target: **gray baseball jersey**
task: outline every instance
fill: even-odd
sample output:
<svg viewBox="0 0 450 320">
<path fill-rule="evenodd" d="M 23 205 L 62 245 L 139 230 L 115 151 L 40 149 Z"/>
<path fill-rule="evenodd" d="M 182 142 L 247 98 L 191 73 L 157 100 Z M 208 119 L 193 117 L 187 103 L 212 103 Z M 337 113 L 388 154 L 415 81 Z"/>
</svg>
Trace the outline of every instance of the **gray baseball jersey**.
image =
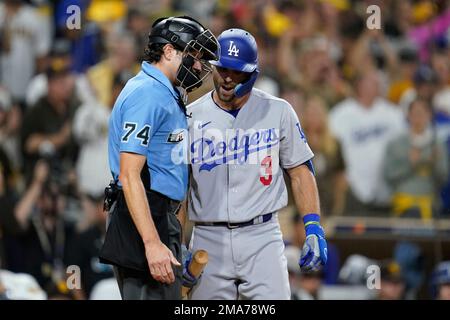
<svg viewBox="0 0 450 320">
<path fill-rule="evenodd" d="M 244 222 L 266 213 L 275 212 L 287 205 L 287 192 L 282 170 L 295 167 L 311 159 L 313 154 L 302 131 L 297 115 L 290 104 L 286 101 L 254 88 L 247 102 L 235 117 L 218 106 L 212 99 L 212 93 L 207 94 L 188 106 L 189 121 L 191 176 L 191 187 L 189 193 L 189 219 L 195 222 Z"/>
</svg>

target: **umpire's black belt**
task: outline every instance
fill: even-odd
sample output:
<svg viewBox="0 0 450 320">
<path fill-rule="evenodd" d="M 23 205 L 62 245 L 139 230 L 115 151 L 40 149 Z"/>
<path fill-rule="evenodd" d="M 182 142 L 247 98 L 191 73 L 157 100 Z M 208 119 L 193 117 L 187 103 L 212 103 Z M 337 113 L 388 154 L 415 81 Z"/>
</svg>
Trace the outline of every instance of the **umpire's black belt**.
<svg viewBox="0 0 450 320">
<path fill-rule="evenodd" d="M 261 215 L 251 220 L 244 222 L 238 222 L 234 223 L 230 222 L 195 222 L 195 225 L 202 226 L 224 226 L 230 229 L 234 229 L 263 223 L 270 221 L 273 215 L 272 213 L 268 213 L 268 214 Z"/>
<path fill-rule="evenodd" d="M 148 199 L 151 205 L 160 202 L 164 204 L 168 208 L 164 211 L 170 212 L 176 214 L 181 205 L 181 202 L 172 199 L 158 192 L 151 190 L 145 190 Z M 113 180 L 105 190 L 105 201 L 104 210 L 109 211 L 114 203 L 115 203 L 120 196 L 124 197 L 123 189 L 117 185 Z"/>
</svg>

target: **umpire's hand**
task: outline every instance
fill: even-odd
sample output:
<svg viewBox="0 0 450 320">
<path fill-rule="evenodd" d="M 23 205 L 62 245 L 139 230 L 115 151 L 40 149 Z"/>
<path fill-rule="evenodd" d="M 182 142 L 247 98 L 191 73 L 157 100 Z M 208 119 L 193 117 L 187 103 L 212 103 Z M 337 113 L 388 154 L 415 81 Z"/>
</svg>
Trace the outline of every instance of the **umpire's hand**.
<svg viewBox="0 0 450 320">
<path fill-rule="evenodd" d="M 172 263 L 176 266 L 181 266 L 181 264 L 177 261 L 172 252 L 169 248 L 160 241 L 152 242 L 145 245 L 145 250 L 149 268 L 151 274 L 154 279 L 160 282 L 170 284 L 174 282 L 175 278 L 174 273 L 172 267 Z"/>
</svg>

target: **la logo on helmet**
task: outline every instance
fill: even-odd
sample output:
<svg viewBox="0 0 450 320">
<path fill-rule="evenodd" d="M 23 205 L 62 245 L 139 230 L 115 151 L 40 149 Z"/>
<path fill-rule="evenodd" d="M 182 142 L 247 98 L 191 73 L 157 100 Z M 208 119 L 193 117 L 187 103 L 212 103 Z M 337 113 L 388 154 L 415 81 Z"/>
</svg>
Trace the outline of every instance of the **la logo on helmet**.
<svg viewBox="0 0 450 320">
<path fill-rule="evenodd" d="M 230 41 L 230 45 L 228 51 L 228 55 L 231 56 L 234 54 L 235 57 L 238 57 L 239 50 L 236 46 L 233 41 Z"/>
</svg>

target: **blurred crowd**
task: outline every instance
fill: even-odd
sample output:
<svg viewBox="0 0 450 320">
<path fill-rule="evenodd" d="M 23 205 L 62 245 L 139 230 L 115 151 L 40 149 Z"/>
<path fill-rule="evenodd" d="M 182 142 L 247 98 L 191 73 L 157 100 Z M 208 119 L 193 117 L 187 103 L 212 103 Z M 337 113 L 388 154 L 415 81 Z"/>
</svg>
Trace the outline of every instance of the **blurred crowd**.
<svg viewBox="0 0 450 320">
<path fill-rule="evenodd" d="M 30 296 L 40 287 L 45 298 L 94 299 L 111 290 L 112 269 L 98 262 L 97 256 L 105 231 L 105 215 L 103 211 L 103 192 L 110 179 L 107 151 L 107 131 L 109 114 L 116 98 L 128 79 L 138 72 L 152 23 L 157 17 L 186 14 L 198 19 L 217 36 L 225 29 L 233 27 L 247 29 L 257 38 L 261 74 L 255 86 L 287 100 L 297 112 L 311 148 L 324 219 L 335 216 L 406 217 L 427 221 L 450 217 L 450 1 L 396 0 L 376 1 L 332 0 L 42 0 L 5 0 L 0 3 L 0 296 L 9 288 L 6 280 L 29 285 Z M 393 278 L 402 287 L 393 289 L 400 298 L 416 298 L 415 291 L 406 296 L 407 285 L 398 260 L 379 262 L 384 280 Z M 449 298 L 450 268 L 443 261 L 435 270 L 442 277 L 426 276 L 434 285 L 429 298 Z M 317 298 L 317 290 L 325 275 L 298 275 L 295 270 L 293 283 L 304 283 L 312 289 L 297 296 Z M 68 288 L 66 268 L 69 264 L 81 267 L 81 289 Z M 368 5 L 377 5 L 380 9 L 380 28 L 368 29 Z M 337 265 L 327 284 L 353 284 L 340 276 Z M 191 102 L 214 87 L 211 81 L 190 96 Z M 14 273 L 31 276 L 13 280 Z M 105 287 L 96 290 L 98 283 Z"/>
</svg>

